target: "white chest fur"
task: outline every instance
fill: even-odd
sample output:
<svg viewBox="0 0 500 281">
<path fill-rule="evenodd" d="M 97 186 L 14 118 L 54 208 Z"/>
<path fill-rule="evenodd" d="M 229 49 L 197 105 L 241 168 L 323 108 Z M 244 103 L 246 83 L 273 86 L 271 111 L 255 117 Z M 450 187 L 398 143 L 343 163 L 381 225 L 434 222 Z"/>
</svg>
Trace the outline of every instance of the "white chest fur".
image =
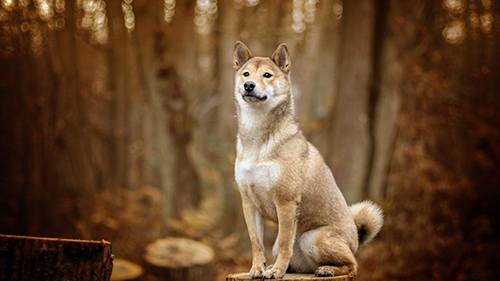
<svg viewBox="0 0 500 281">
<path fill-rule="evenodd" d="M 264 193 L 269 191 L 277 182 L 279 178 L 280 174 L 280 168 L 279 164 L 271 161 L 263 162 L 258 162 L 253 159 L 245 159 L 242 161 L 237 160 L 235 164 L 235 178 L 240 188 L 245 190 L 250 193 L 254 192 L 259 193 Z"/>
<path fill-rule="evenodd" d="M 248 159 L 235 162 L 235 177 L 241 192 L 245 192 L 259 212 L 266 217 L 274 221 L 277 221 L 277 214 L 272 200 L 274 187 L 278 181 L 280 176 L 280 166 L 278 163 L 270 161 L 264 162 L 257 162 L 252 159 Z"/>
</svg>

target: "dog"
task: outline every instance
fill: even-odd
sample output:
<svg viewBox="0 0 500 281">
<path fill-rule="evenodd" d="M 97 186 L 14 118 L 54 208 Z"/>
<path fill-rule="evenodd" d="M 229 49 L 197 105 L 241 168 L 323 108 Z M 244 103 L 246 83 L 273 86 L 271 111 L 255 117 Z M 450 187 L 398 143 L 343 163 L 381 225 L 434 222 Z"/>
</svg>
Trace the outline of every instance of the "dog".
<svg viewBox="0 0 500 281">
<path fill-rule="evenodd" d="M 241 196 L 244 215 L 252 248 L 252 266 L 249 272 L 251 278 L 282 279 L 286 272 L 313 273 L 319 277 L 350 274 L 357 274 L 357 263 L 354 255 L 358 249 L 372 240 L 381 229 L 384 220 L 380 207 L 367 200 L 349 207 L 338 187 L 331 172 L 319 152 L 303 135 L 295 114 L 295 108 L 290 76 L 291 64 L 290 57 L 286 44 L 280 44 L 270 57 L 255 57 L 246 45 L 238 41 L 235 45 L 233 55 L 233 65 L 235 72 L 235 84 L 234 97 L 238 123 L 236 146 L 235 177 Z M 274 264 L 267 267 L 264 253 L 263 234 L 265 218 L 278 224 L 278 235 L 273 247 Z"/>
</svg>

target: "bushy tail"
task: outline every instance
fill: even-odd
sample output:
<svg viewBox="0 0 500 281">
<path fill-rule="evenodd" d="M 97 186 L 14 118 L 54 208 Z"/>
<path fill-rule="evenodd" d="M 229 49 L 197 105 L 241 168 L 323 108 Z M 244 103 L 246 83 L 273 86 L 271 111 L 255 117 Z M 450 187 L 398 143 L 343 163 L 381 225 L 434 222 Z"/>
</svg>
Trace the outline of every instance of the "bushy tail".
<svg viewBox="0 0 500 281">
<path fill-rule="evenodd" d="M 362 201 L 364 202 L 357 203 L 350 206 L 350 210 L 354 219 L 358 232 L 358 236 L 360 248 L 366 245 L 377 235 L 381 228 L 383 224 L 383 215 L 382 211 L 380 207 L 374 203 L 370 201 Z"/>
</svg>

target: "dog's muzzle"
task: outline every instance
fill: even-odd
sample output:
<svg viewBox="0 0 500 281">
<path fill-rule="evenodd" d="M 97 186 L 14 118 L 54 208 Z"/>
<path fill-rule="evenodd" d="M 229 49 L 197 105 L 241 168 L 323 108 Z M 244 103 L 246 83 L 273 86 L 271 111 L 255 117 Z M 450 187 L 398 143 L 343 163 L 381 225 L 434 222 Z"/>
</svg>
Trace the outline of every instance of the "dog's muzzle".
<svg viewBox="0 0 500 281">
<path fill-rule="evenodd" d="M 256 84 L 252 81 L 246 81 L 243 86 L 245 91 L 242 95 L 243 99 L 248 102 L 256 102 L 263 101 L 267 100 L 267 96 L 260 97 L 253 91 L 255 88 Z"/>
</svg>

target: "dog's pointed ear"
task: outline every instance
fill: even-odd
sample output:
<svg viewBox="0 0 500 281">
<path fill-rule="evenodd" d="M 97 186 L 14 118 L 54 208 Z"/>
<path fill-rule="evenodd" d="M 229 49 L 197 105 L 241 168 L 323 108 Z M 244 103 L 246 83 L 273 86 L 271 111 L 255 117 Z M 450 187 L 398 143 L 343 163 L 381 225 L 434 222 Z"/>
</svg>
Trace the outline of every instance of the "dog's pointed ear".
<svg viewBox="0 0 500 281">
<path fill-rule="evenodd" d="M 239 41 L 237 41 L 234 48 L 233 59 L 233 64 L 234 70 L 237 70 L 244 64 L 253 56 L 251 52 L 245 44 Z"/>
<path fill-rule="evenodd" d="M 286 73 L 289 73 L 291 64 L 290 58 L 289 54 L 288 49 L 285 43 L 281 43 L 274 52 L 271 57 L 271 59 L 280 69 Z"/>
</svg>

